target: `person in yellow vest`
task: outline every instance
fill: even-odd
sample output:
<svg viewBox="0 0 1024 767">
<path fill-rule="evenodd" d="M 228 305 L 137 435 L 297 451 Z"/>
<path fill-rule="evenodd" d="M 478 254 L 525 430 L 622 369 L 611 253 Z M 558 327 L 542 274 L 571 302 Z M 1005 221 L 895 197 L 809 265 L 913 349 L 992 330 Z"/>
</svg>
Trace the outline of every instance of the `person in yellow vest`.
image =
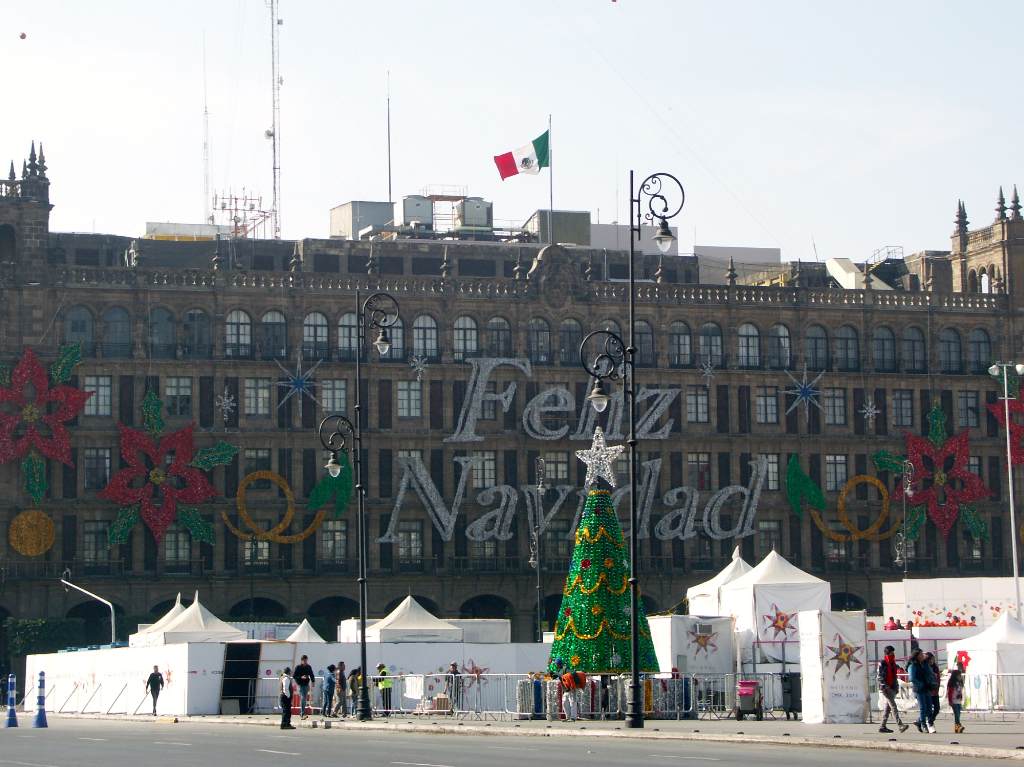
<svg viewBox="0 0 1024 767">
<path fill-rule="evenodd" d="M 381 693 L 383 716 L 389 716 L 391 709 L 391 703 L 392 681 L 389 677 L 387 668 L 384 663 L 377 664 L 377 674 L 378 678 L 376 683 Z"/>
</svg>

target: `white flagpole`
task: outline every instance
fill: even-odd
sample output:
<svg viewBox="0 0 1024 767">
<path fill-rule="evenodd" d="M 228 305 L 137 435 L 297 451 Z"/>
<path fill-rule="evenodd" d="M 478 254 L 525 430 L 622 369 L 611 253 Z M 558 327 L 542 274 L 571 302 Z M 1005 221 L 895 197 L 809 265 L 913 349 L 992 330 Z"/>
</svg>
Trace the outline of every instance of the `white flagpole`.
<svg viewBox="0 0 1024 767">
<path fill-rule="evenodd" d="M 549 179 L 549 198 L 548 227 L 549 243 L 553 244 L 556 242 L 553 229 L 553 171 L 552 156 L 551 133 L 551 114 L 549 114 L 548 145 Z"/>
</svg>

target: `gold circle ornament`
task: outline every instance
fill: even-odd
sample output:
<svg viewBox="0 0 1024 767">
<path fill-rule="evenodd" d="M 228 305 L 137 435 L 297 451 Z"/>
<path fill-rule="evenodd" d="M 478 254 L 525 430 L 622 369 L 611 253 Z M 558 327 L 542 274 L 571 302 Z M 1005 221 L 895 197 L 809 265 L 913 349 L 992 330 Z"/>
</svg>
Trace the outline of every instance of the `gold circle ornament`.
<svg viewBox="0 0 1024 767">
<path fill-rule="evenodd" d="M 818 511 L 811 506 L 810 511 L 812 519 L 823 535 L 831 540 L 844 543 L 859 540 L 881 541 L 892 537 L 897 531 L 897 526 L 891 525 L 887 530 L 879 532 L 889 517 L 890 511 L 890 497 L 886 486 L 878 478 L 868 475 L 856 475 L 848 480 L 840 491 L 837 503 L 837 513 L 840 524 L 848 531 L 848 535 L 831 530 L 825 523 Z M 846 507 L 848 493 L 859 484 L 869 484 L 877 489 L 881 498 L 881 509 L 875 520 L 864 529 L 858 528 L 849 517 Z"/>
<path fill-rule="evenodd" d="M 236 505 L 240 519 L 250 532 L 245 532 L 233 524 L 225 512 L 221 512 L 222 520 L 229 531 L 241 540 L 247 541 L 253 538 L 281 544 L 288 544 L 300 542 L 311 536 L 321 525 L 326 515 L 326 511 L 323 507 L 318 511 L 308 527 L 297 534 L 282 534 L 290 526 L 295 514 L 294 495 L 287 480 L 277 473 L 267 470 L 261 470 L 246 475 L 237 488 Z M 263 531 L 255 520 L 248 513 L 246 501 L 249 485 L 260 480 L 266 480 L 277 486 L 285 495 L 286 511 L 282 519 L 269 530 Z"/>
<path fill-rule="evenodd" d="M 23 555 L 29 557 L 39 556 L 45 553 L 53 546 L 55 533 L 53 520 L 45 513 L 37 509 L 30 509 L 20 513 L 13 518 L 8 528 L 8 540 L 13 549 Z"/>
</svg>

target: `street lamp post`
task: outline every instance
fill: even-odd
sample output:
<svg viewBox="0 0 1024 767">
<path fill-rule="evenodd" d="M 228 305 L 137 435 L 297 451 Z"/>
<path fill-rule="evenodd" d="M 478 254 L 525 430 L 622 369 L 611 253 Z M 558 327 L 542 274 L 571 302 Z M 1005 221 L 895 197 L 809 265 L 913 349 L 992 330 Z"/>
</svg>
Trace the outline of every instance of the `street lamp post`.
<svg viewBox="0 0 1024 767">
<path fill-rule="evenodd" d="M 365 345 L 365 332 L 367 324 L 379 331 L 374 345 L 380 355 L 386 355 L 392 346 L 388 330 L 398 321 L 399 309 L 397 301 L 387 293 L 376 292 L 360 303 L 361 295 L 356 291 L 357 327 L 355 370 L 355 392 L 354 421 L 341 414 L 329 414 L 322 419 L 317 430 L 321 445 L 332 454 L 325 468 L 332 477 L 337 477 L 342 470 L 337 458 L 338 453 L 347 450 L 350 439 L 355 473 L 355 488 L 357 503 L 357 528 L 360 660 L 361 678 L 355 712 L 358 720 L 365 721 L 373 719 L 367 683 L 368 672 L 366 639 L 367 601 L 367 524 L 365 504 L 365 487 L 362 462 L 361 401 L 361 359 Z"/>
<path fill-rule="evenodd" d="M 997 362 L 988 368 L 988 373 L 994 377 L 1001 376 L 1002 380 L 1006 442 L 1006 464 L 1008 484 L 1008 494 L 1011 535 L 1011 551 L 1013 578 L 1015 595 L 1014 606 L 1016 619 L 1021 620 L 1021 600 L 1017 546 L 1017 538 L 1019 534 L 1015 520 L 1014 486 L 1012 468 L 1012 452 L 1010 428 L 1011 424 L 1009 406 L 1010 399 L 1008 392 L 1008 369 L 1013 367 L 1018 377 L 1024 376 L 1024 364 L 1017 364 L 1010 362 Z"/>
<path fill-rule="evenodd" d="M 586 335 L 580 345 L 581 364 L 594 381 L 592 390 L 587 398 L 599 414 L 607 408 L 610 398 L 604 382 L 622 379 L 624 397 L 628 404 L 629 433 L 627 440 L 629 454 L 630 512 L 629 548 L 630 556 L 630 679 L 627 692 L 626 728 L 643 728 L 644 721 L 639 674 L 639 593 L 637 573 L 638 544 L 637 539 L 637 460 L 635 374 L 635 243 L 641 237 L 641 223 L 658 224 L 658 230 L 653 238 L 662 254 L 667 253 L 675 239 L 666 222 L 680 213 L 685 201 L 685 192 L 680 181 L 670 174 L 660 172 L 649 175 L 637 188 L 634 184 L 634 173 L 630 170 L 630 227 L 628 273 L 628 346 L 618 334 L 608 330 L 595 330 Z M 592 338 L 603 339 L 603 347 L 590 362 L 587 356 L 587 345 Z"/>
</svg>

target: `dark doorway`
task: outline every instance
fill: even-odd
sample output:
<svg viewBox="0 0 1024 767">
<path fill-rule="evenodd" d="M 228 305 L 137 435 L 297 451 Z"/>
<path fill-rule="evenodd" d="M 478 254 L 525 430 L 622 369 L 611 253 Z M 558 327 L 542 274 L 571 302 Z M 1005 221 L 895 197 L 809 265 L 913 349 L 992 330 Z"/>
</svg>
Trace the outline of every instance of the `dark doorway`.
<svg viewBox="0 0 1024 767">
<path fill-rule="evenodd" d="M 248 715 L 254 711 L 261 643 L 226 643 L 221 700 L 237 700 L 239 713 Z"/>
</svg>

